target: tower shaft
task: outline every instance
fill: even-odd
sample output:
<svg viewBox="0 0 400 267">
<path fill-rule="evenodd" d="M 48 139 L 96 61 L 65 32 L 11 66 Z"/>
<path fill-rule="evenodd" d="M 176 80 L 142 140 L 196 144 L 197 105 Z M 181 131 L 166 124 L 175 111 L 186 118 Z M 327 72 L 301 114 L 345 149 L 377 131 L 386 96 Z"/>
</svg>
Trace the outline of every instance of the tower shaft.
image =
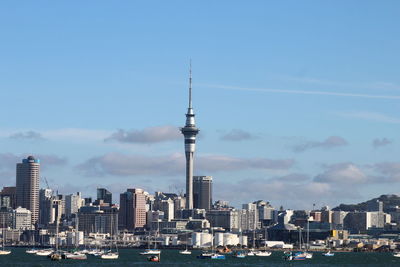
<svg viewBox="0 0 400 267">
<path fill-rule="evenodd" d="M 186 168 L 186 209 L 193 209 L 193 175 L 194 157 L 196 138 L 197 133 L 198 135 L 199 129 L 195 125 L 195 115 L 192 106 L 192 81 L 191 68 L 190 66 L 189 89 L 189 105 L 188 110 L 186 116 L 186 122 L 185 126 L 180 130 L 184 136 L 185 144 Z"/>
</svg>

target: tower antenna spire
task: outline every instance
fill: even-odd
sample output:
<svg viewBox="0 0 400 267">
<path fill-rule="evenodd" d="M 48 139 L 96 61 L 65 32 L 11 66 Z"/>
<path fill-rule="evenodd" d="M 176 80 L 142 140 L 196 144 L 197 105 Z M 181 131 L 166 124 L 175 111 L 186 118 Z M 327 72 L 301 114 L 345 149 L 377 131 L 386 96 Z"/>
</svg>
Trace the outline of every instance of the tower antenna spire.
<svg viewBox="0 0 400 267">
<path fill-rule="evenodd" d="M 189 109 L 193 108 L 192 107 L 192 62 L 190 58 L 190 62 L 189 77 Z"/>
</svg>

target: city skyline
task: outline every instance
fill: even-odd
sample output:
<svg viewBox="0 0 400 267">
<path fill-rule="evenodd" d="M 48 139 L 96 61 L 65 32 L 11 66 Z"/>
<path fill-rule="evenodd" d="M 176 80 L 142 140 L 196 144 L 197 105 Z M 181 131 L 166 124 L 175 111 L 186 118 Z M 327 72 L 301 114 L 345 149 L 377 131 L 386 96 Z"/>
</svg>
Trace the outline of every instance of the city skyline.
<svg viewBox="0 0 400 267">
<path fill-rule="evenodd" d="M 4 40 L 1 44 L 0 81 L 3 103 L 0 109 L 0 182 L 2 186 L 15 185 L 15 164 L 32 154 L 41 160 L 41 176 L 48 179 L 50 187 L 65 194 L 80 191 L 86 196 L 95 196 L 97 188 L 106 188 L 116 195 L 130 188 L 142 188 L 148 192 L 182 192 L 185 188 L 185 154 L 182 149 L 182 135 L 179 130 L 187 103 L 187 66 L 190 57 L 193 61 L 194 87 L 197 121 L 202 131 L 198 134 L 194 176 L 213 176 L 213 200 L 228 200 L 236 207 L 262 198 L 277 207 L 312 209 L 312 204 L 336 206 L 341 203 L 356 203 L 384 194 L 399 194 L 400 169 L 398 136 L 400 120 L 398 103 L 400 84 L 396 71 L 399 60 L 397 48 L 400 41 L 396 24 L 398 3 L 389 1 L 383 4 L 366 1 L 362 5 L 355 3 L 273 3 L 255 2 L 251 5 L 235 4 L 222 1 L 211 5 L 192 4 L 187 7 L 178 3 L 159 3 L 155 9 L 149 4 L 124 3 L 118 6 L 100 2 L 95 6 L 85 3 L 80 3 L 80 10 L 64 3 L 50 3 L 46 9 L 32 3 L 16 6 L 12 3 L 3 3 L 2 25 L 9 25 L 4 31 Z M 41 188 L 47 187 L 41 180 Z"/>
</svg>

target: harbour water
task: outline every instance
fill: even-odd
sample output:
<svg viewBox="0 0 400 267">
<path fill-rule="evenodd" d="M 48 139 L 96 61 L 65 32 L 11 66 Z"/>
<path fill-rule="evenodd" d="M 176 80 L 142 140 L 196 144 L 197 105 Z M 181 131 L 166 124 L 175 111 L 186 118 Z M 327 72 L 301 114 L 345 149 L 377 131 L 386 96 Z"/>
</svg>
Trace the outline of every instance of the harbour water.
<svg viewBox="0 0 400 267">
<path fill-rule="evenodd" d="M 347 252 L 335 253 L 335 257 L 324 257 L 320 252 L 314 252 L 313 259 L 295 262 L 293 261 L 289 262 L 282 260 L 283 252 L 274 252 L 270 257 L 258 257 L 254 256 L 241 259 L 227 255 L 226 260 L 220 260 L 198 259 L 196 257 L 201 251 L 195 251 L 190 255 L 180 255 L 177 250 L 163 250 L 161 256 L 161 262 L 147 262 L 146 257 L 138 254 L 143 250 L 133 249 L 123 249 L 119 250 L 120 256 L 118 260 L 105 260 L 89 255 L 87 260 L 82 261 L 76 260 L 63 260 L 59 262 L 53 262 L 48 258 L 25 253 L 25 248 L 13 248 L 11 255 L 0 256 L 0 266 L 59 266 L 63 265 L 78 266 L 149 266 L 153 265 L 166 266 L 183 266 L 187 267 L 198 266 L 295 266 L 299 265 L 304 266 L 400 266 L 400 258 L 396 258 L 390 253 L 376 253 L 358 252 L 360 253 Z"/>
</svg>

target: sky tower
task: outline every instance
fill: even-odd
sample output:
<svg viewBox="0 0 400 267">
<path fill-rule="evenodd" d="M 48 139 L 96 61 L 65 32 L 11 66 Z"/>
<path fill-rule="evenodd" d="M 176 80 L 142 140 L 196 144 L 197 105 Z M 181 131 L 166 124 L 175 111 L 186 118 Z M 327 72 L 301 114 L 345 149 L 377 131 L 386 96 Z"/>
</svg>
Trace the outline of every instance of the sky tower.
<svg viewBox="0 0 400 267">
<path fill-rule="evenodd" d="M 186 209 L 193 209 L 193 163 L 194 157 L 196 136 L 199 132 L 199 130 L 195 125 L 195 115 L 192 106 L 192 78 L 191 65 L 190 63 L 189 80 L 189 105 L 188 110 L 186 116 L 186 122 L 185 126 L 180 130 L 184 136 L 185 144 L 186 168 Z"/>
</svg>

